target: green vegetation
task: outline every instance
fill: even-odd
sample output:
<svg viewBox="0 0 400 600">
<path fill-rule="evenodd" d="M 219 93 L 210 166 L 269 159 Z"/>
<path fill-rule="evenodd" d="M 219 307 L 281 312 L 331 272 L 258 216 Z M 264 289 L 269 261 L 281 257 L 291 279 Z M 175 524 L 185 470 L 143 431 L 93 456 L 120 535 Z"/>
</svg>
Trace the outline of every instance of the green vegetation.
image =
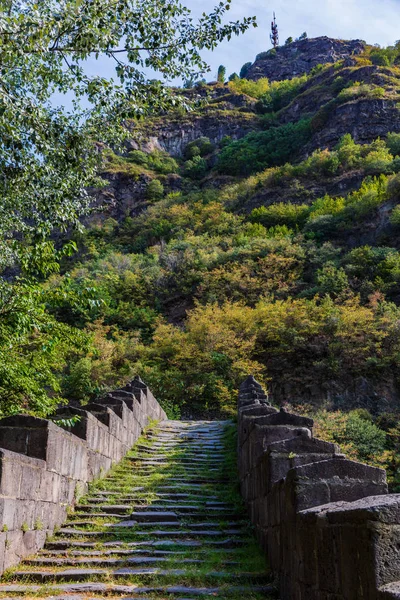
<svg viewBox="0 0 400 600">
<path fill-rule="evenodd" d="M 240 140 L 232 142 L 221 150 L 218 160 L 218 170 L 223 173 L 235 175 L 247 175 L 265 169 L 266 167 L 283 164 L 296 154 L 311 136 L 310 120 L 306 119 L 295 123 L 290 123 L 276 127 L 272 127 L 266 131 L 250 133 Z"/>
<path fill-rule="evenodd" d="M 179 166 L 175 159 L 171 157 L 166 153 L 161 151 L 156 150 L 150 153 L 146 153 L 138 150 L 129 151 L 128 157 L 125 161 L 143 166 L 148 169 L 157 172 L 155 173 L 166 174 L 178 172 Z"/>
<path fill-rule="evenodd" d="M 317 149 L 316 139 L 331 139 L 324 129 L 336 110 L 358 115 L 358 103 L 395 111 L 400 87 L 396 58 L 389 58 L 390 66 L 375 66 L 371 48 L 348 65 L 317 65 L 309 75 L 279 82 L 245 80 L 250 64 L 226 86 L 221 82 L 184 92 L 182 102 L 209 95 L 210 103 L 187 114 L 179 107 L 171 113 L 158 105 L 147 108 L 154 116 L 130 123 L 144 142 L 160 129 L 193 131 L 204 126 L 204 134 L 189 142 L 178 159 L 165 152 L 101 148 L 103 177 L 140 188 L 142 195 L 128 217 L 117 211 L 92 218 L 86 230 L 68 232 L 68 242 L 27 235 L 19 245 L 15 271 L 4 273 L 0 289 L 0 414 L 13 414 L 20 411 L 50 416 L 58 404 L 72 399 L 83 404 L 138 373 L 146 380 L 172 417 L 184 412 L 232 415 L 235 411 L 238 384 L 251 371 L 270 389 L 274 399 L 314 403 L 306 409 L 317 414 L 325 435 L 349 444 L 354 457 L 387 466 L 394 484 L 400 485 L 396 478 L 396 400 L 400 384 L 399 309 L 400 255 L 400 134 L 394 117 L 393 132 L 362 145 L 346 133 L 333 147 Z M 96 182 L 104 196 L 108 194 L 106 180 Z M 368 415 L 353 411 L 365 404 Z M 271 51 L 259 60 L 274 60 Z M 226 119 L 226 131 L 218 133 Z"/>
<path fill-rule="evenodd" d="M 246 62 L 241 68 L 239 76 L 241 78 L 245 78 L 248 73 L 249 70 L 252 65 L 252 63 L 250 62 Z"/>
<path fill-rule="evenodd" d="M 400 43 L 398 40 L 394 46 L 388 46 L 387 48 L 373 47 L 368 47 L 366 52 L 366 56 L 370 59 L 371 63 L 377 66 L 382 66 L 386 67 L 398 64 L 400 56 Z"/>
<path fill-rule="evenodd" d="M 225 82 L 226 76 L 226 68 L 224 65 L 220 65 L 218 69 L 217 80 L 218 82 L 223 83 Z"/>
<path fill-rule="evenodd" d="M 277 81 L 270 82 L 265 78 L 261 78 L 255 81 L 244 79 L 235 79 L 229 83 L 229 88 L 237 93 L 243 93 L 259 100 L 257 107 L 258 112 L 264 114 L 278 111 L 282 108 L 290 103 L 292 99 L 296 96 L 309 78 L 305 75 L 301 77 L 295 77 L 291 80 Z"/>
</svg>

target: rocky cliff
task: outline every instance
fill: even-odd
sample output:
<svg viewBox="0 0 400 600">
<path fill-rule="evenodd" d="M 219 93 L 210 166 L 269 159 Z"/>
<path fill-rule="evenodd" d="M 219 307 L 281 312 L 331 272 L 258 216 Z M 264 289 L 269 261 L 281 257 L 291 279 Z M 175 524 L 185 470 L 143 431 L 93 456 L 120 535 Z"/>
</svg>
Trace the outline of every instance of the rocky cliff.
<svg viewBox="0 0 400 600">
<path fill-rule="evenodd" d="M 132 137 L 128 144 L 128 149 L 139 149 L 149 153 L 155 150 L 165 151 L 175 157 L 182 156 L 184 149 L 188 143 L 192 142 L 203 136 L 208 137 L 213 144 L 218 144 L 226 135 L 234 139 L 239 139 L 258 127 L 258 119 L 254 110 L 255 100 L 243 94 L 230 93 L 224 86 L 217 86 L 224 94 L 211 100 L 210 104 L 203 109 L 182 115 L 180 113 L 165 115 L 143 123 L 131 122 L 129 126 L 132 133 Z M 211 93 L 215 93 L 214 88 Z"/>
<path fill-rule="evenodd" d="M 338 40 L 324 36 L 319 38 L 301 40 L 260 54 L 255 61 L 246 75 L 248 79 L 256 80 L 265 77 L 271 80 L 280 80 L 289 79 L 309 72 L 316 66 L 320 64 L 335 63 L 341 60 L 351 61 L 351 57 L 364 51 L 366 44 L 360 40 L 354 40 L 350 41 Z"/>
</svg>

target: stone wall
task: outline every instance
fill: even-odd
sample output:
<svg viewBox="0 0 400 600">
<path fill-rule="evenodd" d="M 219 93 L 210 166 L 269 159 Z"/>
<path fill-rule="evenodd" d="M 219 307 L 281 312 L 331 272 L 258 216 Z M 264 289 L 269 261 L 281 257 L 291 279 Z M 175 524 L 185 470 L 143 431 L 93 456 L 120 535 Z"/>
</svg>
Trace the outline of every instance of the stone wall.
<svg viewBox="0 0 400 600">
<path fill-rule="evenodd" d="M 386 600 L 400 598 L 400 494 L 388 494 L 385 471 L 346 459 L 337 445 L 313 438 L 313 420 L 270 407 L 262 387 L 250 376 L 241 386 L 239 395 L 238 438 L 239 471 L 241 492 L 246 504 L 259 541 L 268 556 L 271 567 L 279 579 L 281 600 Z"/>
<path fill-rule="evenodd" d="M 60 408 L 57 415 L 57 419 L 68 419 L 77 414 L 80 418 L 74 426 L 63 428 L 48 420 L 24 415 L 9 417 L 0 420 L 0 572 L 16 564 L 24 557 L 35 552 L 43 546 L 48 535 L 65 521 L 68 507 L 73 505 L 76 497 L 86 491 L 88 482 L 105 474 L 111 466 L 121 460 L 137 439 L 150 420 L 165 420 L 166 415 L 147 387 L 140 379 L 136 378 L 124 388 L 108 394 L 105 398 L 85 406 L 85 410 L 71 407 Z"/>
</svg>

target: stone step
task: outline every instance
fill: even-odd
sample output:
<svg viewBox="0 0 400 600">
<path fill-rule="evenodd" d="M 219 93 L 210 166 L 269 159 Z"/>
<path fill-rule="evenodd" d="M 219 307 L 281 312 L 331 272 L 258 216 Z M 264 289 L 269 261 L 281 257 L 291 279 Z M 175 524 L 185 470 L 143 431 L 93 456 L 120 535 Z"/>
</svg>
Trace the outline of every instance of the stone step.
<svg viewBox="0 0 400 600">
<path fill-rule="evenodd" d="M 176 539 L 153 540 L 137 541 L 132 542 L 108 541 L 103 543 L 102 547 L 107 550 L 124 548 L 145 550 L 152 549 L 168 548 L 172 547 L 176 549 L 181 548 L 223 548 L 235 548 L 244 544 L 243 538 L 228 538 L 220 540 L 204 540 L 200 541 Z M 85 542 L 77 540 L 75 541 L 58 539 L 58 540 L 47 542 L 45 548 L 48 550 L 69 550 L 73 548 L 98 548 L 98 542 Z"/>
<path fill-rule="evenodd" d="M 123 558 L 93 557 L 70 558 L 44 557 L 24 561 L 24 565 L 37 566 L 59 567 L 72 566 L 82 566 L 84 565 L 89 567 L 93 566 L 110 567 L 134 565 L 146 566 L 154 564 L 165 563 L 171 561 L 171 556 L 175 556 L 172 552 L 169 556 L 145 556 L 137 557 L 127 556 Z M 187 558 L 179 557 L 179 564 L 205 564 L 205 560 Z M 225 564 L 233 564 L 237 565 L 238 563 L 234 561 L 229 561 Z"/>
<path fill-rule="evenodd" d="M 51 594 L 51 600 L 110 600 L 141 598 L 145 600 L 191 600 L 200 596 L 224 599 L 241 597 L 248 598 L 259 592 L 264 595 L 273 593 L 268 574 L 250 570 L 246 547 L 253 549 L 251 531 L 234 502 L 230 503 L 231 485 L 225 466 L 224 431 L 225 424 L 220 422 L 167 422 L 147 432 L 147 440 L 136 446 L 128 458 L 107 477 L 92 488 L 89 495 L 76 506 L 66 525 L 48 542 L 43 550 L 8 575 L 10 584 L 0 585 L 0 595 L 36 597 Z M 43 591 L 35 582 L 46 586 Z"/>
<path fill-rule="evenodd" d="M 133 521 L 140 522 L 168 522 L 168 524 L 175 522 L 179 522 L 178 516 L 175 512 L 167 511 L 158 511 L 146 510 L 148 511 L 137 512 L 133 511 L 130 516 Z"/>
<path fill-rule="evenodd" d="M 177 521 L 172 520 L 170 521 L 151 521 L 131 519 L 115 523 L 105 524 L 104 526 L 111 529 L 126 528 L 135 528 L 136 526 L 142 528 L 150 528 L 157 527 L 162 528 L 174 526 L 178 526 L 181 528 L 189 528 L 193 530 L 202 529 L 215 529 L 220 527 L 221 523 L 220 521 L 198 522 L 190 519 L 188 514 L 185 519 L 181 522 L 178 518 Z M 241 523 L 240 521 L 228 522 L 223 521 L 223 525 L 226 527 L 240 527 Z M 133 529 L 131 533 L 136 534 L 136 529 Z"/>
<path fill-rule="evenodd" d="M 276 587 L 270 584 L 250 586 L 238 585 L 225 585 L 221 587 L 198 587 L 179 585 L 169 585 L 164 587 L 131 585 L 115 585 L 104 583 L 73 583 L 69 584 L 52 584 L 52 590 L 62 592 L 62 596 L 51 596 L 51 600 L 86 600 L 90 593 L 90 600 L 104 600 L 103 596 L 96 598 L 92 594 L 103 594 L 109 596 L 119 596 L 123 594 L 127 600 L 138 597 L 143 598 L 148 594 L 161 594 L 169 596 L 175 596 L 185 594 L 186 598 L 180 597 L 179 600 L 190 600 L 189 597 L 205 597 L 224 598 L 228 596 L 248 598 L 253 594 L 263 594 L 267 597 L 276 597 L 277 592 Z M 14 595 L 18 593 L 26 596 L 34 596 L 36 600 L 40 600 L 40 585 L 2 584 L 0 588 L 0 594 L 11 593 L 14 600 L 18 597 Z M 85 594 L 81 596 L 71 594 Z"/>
<path fill-rule="evenodd" d="M 135 537 L 147 537 L 150 535 L 158 537 L 167 537 L 171 539 L 182 537 L 195 538 L 210 537 L 243 536 L 243 529 L 201 529 L 197 530 L 193 528 L 187 528 L 173 530 L 169 529 L 165 530 L 161 529 L 153 530 L 134 530 L 132 532 Z M 64 536 L 71 537 L 89 537 L 91 538 L 106 537 L 110 535 L 110 531 L 88 531 L 69 528 L 62 528 L 59 533 Z M 129 522 L 125 522 L 127 528 L 133 528 L 136 523 L 131 521 Z"/>
<path fill-rule="evenodd" d="M 195 513 L 197 510 L 200 517 L 206 511 L 208 516 L 212 515 L 221 516 L 232 514 L 232 509 L 230 506 L 227 510 L 227 505 L 213 505 L 213 503 L 209 503 L 201 505 L 192 504 L 188 505 L 189 504 L 170 503 L 166 505 L 164 504 L 153 503 L 149 505 L 137 505 L 133 506 L 133 512 L 142 512 L 147 510 L 156 511 L 174 511 L 178 513 Z"/>
<path fill-rule="evenodd" d="M 97 510 L 101 510 L 105 513 L 111 513 L 119 515 L 124 514 L 132 510 L 132 504 L 121 504 L 117 505 L 115 504 L 102 504 L 98 505 L 88 504 L 77 504 L 75 507 L 76 512 L 89 512 Z"/>
<path fill-rule="evenodd" d="M 169 578 L 172 577 L 188 578 L 193 576 L 193 571 L 188 571 L 184 569 L 163 569 L 156 567 L 124 567 L 113 570 L 96 568 L 96 569 L 73 568 L 60 570 L 21 570 L 13 572 L 13 581 L 29 581 L 43 583 L 47 584 L 52 582 L 61 581 L 73 581 L 78 582 L 109 578 L 119 579 L 123 578 L 143 576 L 152 576 Z M 202 572 L 202 578 L 207 579 L 226 579 L 243 580 L 261 583 L 269 581 L 271 577 L 263 573 L 242 572 L 240 573 L 221 571 L 210 571 L 205 574 Z M 2 587 L 0 584 L 0 593 Z"/>
<path fill-rule="evenodd" d="M 190 462 L 186 463 L 179 461 L 179 459 L 171 461 L 166 460 L 160 461 L 149 459 L 144 459 L 136 458 L 131 460 L 133 464 L 132 467 L 134 473 L 136 473 L 137 469 L 141 467 L 142 469 L 144 466 L 155 467 L 165 467 L 172 470 L 181 470 L 197 472 L 200 469 L 209 472 L 218 472 L 221 470 L 216 467 L 212 467 L 206 463 L 199 463 Z M 210 464 L 214 464 L 219 461 L 210 461 Z"/>
<path fill-rule="evenodd" d="M 40 552 L 40 556 L 51 558 L 57 558 L 64 557 L 69 558 L 78 557 L 90 557 L 135 556 L 169 556 L 178 557 L 187 554 L 187 547 L 180 544 L 173 544 L 171 549 L 160 547 L 162 549 L 156 549 L 150 546 L 142 548 L 131 548 L 127 549 L 122 547 L 110 548 L 104 548 L 101 550 L 74 550 L 70 548 L 48 550 L 44 549 Z M 194 547 L 192 543 L 189 547 L 197 549 L 193 551 L 198 555 L 207 555 L 210 551 L 210 546 L 206 544 L 196 543 Z M 236 547 L 229 548 L 224 546 L 212 548 L 213 553 L 223 552 L 226 555 L 234 555 L 237 551 Z"/>
</svg>

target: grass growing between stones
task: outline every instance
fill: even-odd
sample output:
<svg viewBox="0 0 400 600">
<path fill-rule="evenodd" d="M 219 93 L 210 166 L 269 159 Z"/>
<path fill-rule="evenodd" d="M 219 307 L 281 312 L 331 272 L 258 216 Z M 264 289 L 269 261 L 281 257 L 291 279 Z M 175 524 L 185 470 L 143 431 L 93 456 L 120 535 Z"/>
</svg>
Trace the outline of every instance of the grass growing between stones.
<svg viewBox="0 0 400 600">
<path fill-rule="evenodd" d="M 265 560 L 254 539 L 239 495 L 236 468 L 236 431 L 233 424 L 219 423 L 182 423 L 170 421 L 147 430 L 126 458 L 103 479 L 90 486 L 87 496 L 81 499 L 65 525 L 47 544 L 45 549 L 5 574 L 0 589 L 0 597 L 16 595 L 35 598 L 71 594 L 83 599 L 95 596 L 142 598 L 155 600 L 209 596 L 222 600 L 238 597 L 253 600 L 268 598 L 273 589 Z"/>
</svg>

